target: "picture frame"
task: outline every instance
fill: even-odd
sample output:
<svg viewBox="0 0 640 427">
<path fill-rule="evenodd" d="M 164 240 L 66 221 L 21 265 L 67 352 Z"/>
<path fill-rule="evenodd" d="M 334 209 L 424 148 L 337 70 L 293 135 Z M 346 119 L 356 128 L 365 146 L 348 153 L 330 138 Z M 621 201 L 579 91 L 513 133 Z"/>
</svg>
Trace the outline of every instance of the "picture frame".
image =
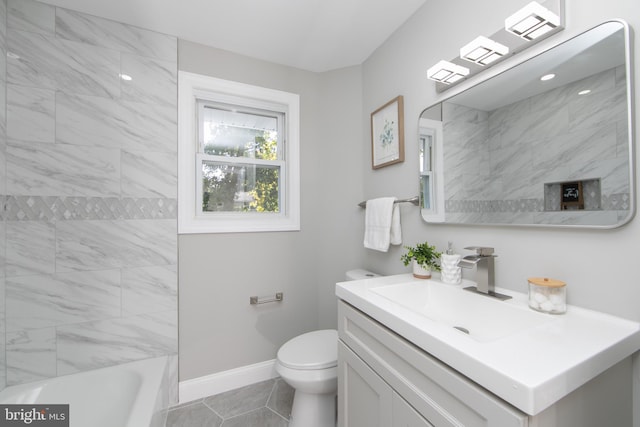
<svg viewBox="0 0 640 427">
<path fill-rule="evenodd" d="M 372 169 L 377 169 L 404 161 L 404 139 L 403 96 L 399 95 L 376 110 L 371 115 L 371 141 Z"/>
</svg>

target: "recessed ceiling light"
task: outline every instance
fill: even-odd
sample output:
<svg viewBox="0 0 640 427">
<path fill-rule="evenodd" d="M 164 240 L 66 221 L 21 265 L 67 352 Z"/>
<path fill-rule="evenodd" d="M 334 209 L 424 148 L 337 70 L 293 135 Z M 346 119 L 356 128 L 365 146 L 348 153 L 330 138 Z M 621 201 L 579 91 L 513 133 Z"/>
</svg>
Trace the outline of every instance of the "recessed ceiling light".
<svg viewBox="0 0 640 427">
<path fill-rule="evenodd" d="M 578 95 L 585 95 L 590 93 L 592 91 L 588 89 L 584 90 L 583 90 L 579 92 L 578 91 Z"/>
<path fill-rule="evenodd" d="M 483 36 L 480 36 L 460 49 L 460 57 L 468 61 L 476 63 L 483 66 L 495 61 L 509 52 L 509 48 L 488 38 Z"/>
<path fill-rule="evenodd" d="M 129 75 L 125 74 L 120 74 L 120 78 L 125 81 L 131 81 L 132 79 L 133 78 Z"/>
<path fill-rule="evenodd" d="M 530 3 L 509 17 L 505 21 L 505 29 L 510 32 L 526 40 L 533 40 L 547 33 L 560 25 L 560 19 L 556 14 L 545 8 L 535 1 Z"/>
<path fill-rule="evenodd" d="M 555 78 L 555 74 L 551 73 L 549 74 L 544 75 L 539 79 L 542 81 L 547 81 L 552 79 Z"/>
<path fill-rule="evenodd" d="M 441 60 L 427 71 L 427 78 L 446 84 L 450 84 L 458 81 L 469 74 L 469 69 L 447 61 Z"/>
</svg>

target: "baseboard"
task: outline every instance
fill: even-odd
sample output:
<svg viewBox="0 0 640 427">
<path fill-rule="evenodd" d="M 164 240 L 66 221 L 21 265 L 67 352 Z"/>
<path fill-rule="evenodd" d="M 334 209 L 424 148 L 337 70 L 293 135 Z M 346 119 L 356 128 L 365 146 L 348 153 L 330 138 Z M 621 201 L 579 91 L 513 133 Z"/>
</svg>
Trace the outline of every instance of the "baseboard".
<svg viewBox="0 0 640 427">
<path fill-rule="evenodd" d="M 276 359 L 271 360 L 241 367 L 205 376 L 179 382 L 179 403 L 181 404 L 238 388 L 277 377 L 278 375 L 275 369 Z"/>
</svg>

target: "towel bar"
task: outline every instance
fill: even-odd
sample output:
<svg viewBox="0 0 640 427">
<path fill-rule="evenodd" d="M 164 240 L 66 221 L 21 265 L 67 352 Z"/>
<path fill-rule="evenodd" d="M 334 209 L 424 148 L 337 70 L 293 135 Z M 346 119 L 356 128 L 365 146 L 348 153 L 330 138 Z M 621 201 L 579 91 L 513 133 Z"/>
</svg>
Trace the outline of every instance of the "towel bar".
<svg viewBox="0 0 640 427">
<path fill-rule="evenodd" d="M 257 296 L 251 296 L 250 299 L 250 303 L 251 305 L 255 305 L 273 302 L 279 302 L 283 300 L 283 293 L 281 292 L 277 292 L 274 297 L 268 298 L 270 297 L 263 297 L 261 298 Z"/>
<path fill-rule="evenodd" d="M 415 197 L 404 199 L 399 199 L 393 202 L 396 203 L 410 203 L 416 206 L 419 206 L 419 198 L 420 197 L 416 196 Z M 366 207 L 366 201 L 363 201 L 358 204 L 359 207 L 364 208 Z"/>
</svg>

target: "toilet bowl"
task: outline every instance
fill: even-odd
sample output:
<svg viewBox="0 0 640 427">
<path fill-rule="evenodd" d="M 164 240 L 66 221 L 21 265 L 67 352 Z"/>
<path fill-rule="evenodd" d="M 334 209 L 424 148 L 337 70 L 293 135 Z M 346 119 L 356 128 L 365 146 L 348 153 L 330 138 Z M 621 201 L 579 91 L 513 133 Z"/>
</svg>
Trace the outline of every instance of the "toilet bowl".
<svg viewBox="0 0 640 427">
<path fill-rule="evenodd" d="M 283 380 L 295 389 L 294 398 L 289 425 L 289 427 L 335 427 L 336 421 L 337 365 L 337 330 L 320 330 L 303 334 L 288 341 L 277 352 L 276 370 Z"/>
<path fill-rule="evenodd" d="M 293 404 L 288 427 L 336 427 L 337 365 L 337 351 L 338 335 L 336 330 L 320 330 L 303 334 L 293 338 L 284 344 L 277 353 L 276 370 L 283 380 L 295 389 Z M 346 280 L 356 280 L 374 277 L 379 275 L 366 270 L 359 269 L 347 271 Z"/>
</svg>

